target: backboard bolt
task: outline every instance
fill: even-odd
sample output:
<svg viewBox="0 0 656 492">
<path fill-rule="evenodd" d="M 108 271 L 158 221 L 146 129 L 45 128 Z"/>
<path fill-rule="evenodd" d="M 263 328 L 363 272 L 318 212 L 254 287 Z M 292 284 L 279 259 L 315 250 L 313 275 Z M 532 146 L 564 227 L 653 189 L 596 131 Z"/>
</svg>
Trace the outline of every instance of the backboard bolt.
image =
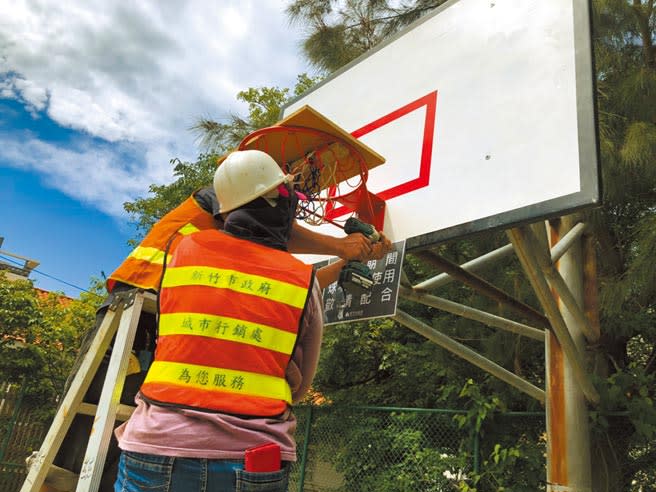
<svg viewBox="0 0 656 492">
<path fill-rule="evenodd" d="M 489 154 L 488 153 L 485 157 L 485 160 L 489 160 L 491 159 L 491 155 Z"/>
</svg>

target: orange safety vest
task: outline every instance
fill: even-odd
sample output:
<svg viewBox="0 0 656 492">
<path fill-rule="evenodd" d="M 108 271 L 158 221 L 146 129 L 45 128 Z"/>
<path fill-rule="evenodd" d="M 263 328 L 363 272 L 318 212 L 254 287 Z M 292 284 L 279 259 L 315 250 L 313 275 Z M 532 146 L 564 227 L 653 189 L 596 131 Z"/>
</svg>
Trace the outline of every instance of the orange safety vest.
<svg viewBox="0 0 656 492">
<path fill-rule="evenodd" d="M 313 280 L 313 269 L 288 253 L 234 237 L 216 230 L 206 230 L 183 238 L 164 273 L 160 297 L 157 346 L 154 359 L 141 388 L 142 395 L 152 403 L 252 416 L 274 416 L 283 413 L 292 400 L 291 389 L 284 376 L 296 344 L 299 328 Z"/>
<path fill-rule="evenodd" d="M 168 260 L 182 237 L 200 230 L 215 229 L 217 226 L 212 214 L 202 209 L 192 195 L 180 205 L 171 211 L 155 224 L 143 240 L 110 276 L 107 281 L 107 288 L 110 293 L 117 281 L 119 281 L 139 288 L 158 290 L 165 256 Z M 176 233 L 180 233 L 172 240 L 166 252 L 167 244 Z"/>
</svg>

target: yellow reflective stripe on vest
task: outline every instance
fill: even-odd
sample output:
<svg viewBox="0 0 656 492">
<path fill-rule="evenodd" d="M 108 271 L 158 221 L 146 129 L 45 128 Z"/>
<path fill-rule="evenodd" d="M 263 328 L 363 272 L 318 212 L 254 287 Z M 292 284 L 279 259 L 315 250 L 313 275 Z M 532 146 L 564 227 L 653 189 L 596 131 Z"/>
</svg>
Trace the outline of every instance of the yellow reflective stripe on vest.
<svg viewBox="0 0 656 492">
<path fill-rule="evenodd" d="M 288 355 L 292 353 L 296 338 L 295 334 L 264 325 L 228 317 L 195 313 L 169 313 L 160 315 L 159 326 L 159 336 L 174 335 L 193 335 L 237 342 L 275 351 Z"/>
<path fill-rule="evenodd" d="M 291 390 L 285 379 L 272 376 L 243 371 L 238 371 L 227 369 L 176 362 L 154 361 L 149 369 L 144 383 L 166 383 L 184 387 L 211 391 L 216 390 L 245 395 L 263 397 L 285 401 L 291 404 Z"/>
<path fill-rule="evenodd" d="M 298 308 L 303 308 L 308 292 L 307 288 L 261 276 L 248 274 L 234 270 L 197 266 L 167 268 L 163 280 L 162 287 L 192 286 L 196 285 L 228 289 L 242 293 L 250 294 L 282 303 Z"/>
<path fill-rule="evenodd" d="M 178 232 L 183 235 L 188 235 L 199 231 L 200 229 L 190 223 L 189 223 L 179 229 Z"/>
<path fill-rule="evenodd" d="M 163 264 L 165 252 L 157 248 L 151 247 L 137 246 L 129 255 L 129 257 L 139 260 L 146 261 L 155 264 Z M 190 223 L 186 224 L 176 231 L 183 235 L 187 235 L 200 231 L 197 227 Z M 170 261 L 170 255 L 167 259 L 167 266 Z"/>
<path fill-rule="evenodd" d="M 130 253 L 129 257 L 139 260 L 146 261 L 150 263 L 162 265 L 164 258 L 164 251 L 153 247 L 147 247 L 139 246 Z M 170 255 L 167 259 L 167 264 L 170 263 Z"/>
</svg>

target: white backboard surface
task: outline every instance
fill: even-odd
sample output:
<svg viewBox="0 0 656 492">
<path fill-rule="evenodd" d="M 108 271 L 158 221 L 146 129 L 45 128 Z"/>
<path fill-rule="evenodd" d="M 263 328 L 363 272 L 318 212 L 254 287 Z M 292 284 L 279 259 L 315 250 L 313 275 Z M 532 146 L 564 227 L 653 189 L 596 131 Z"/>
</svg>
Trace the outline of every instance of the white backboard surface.
<svg viewBox="0 0 656 492">
<path fill-rule="evenodd" d="M 388 162 L 369 172 L 368 189 L 387 201 L 384 232 L 393 241 L 407 239 L 407 250 L 485 230 L 559 215 L 600 202 L 588 0 L 453 0 L 426 16 L 389 41 L 370 51 L 285 107 L 283 117 L 308 104 L 384 156 Z M 321 232 L 339 235 L 339 230 L 332 225 L 321 225 Z"/>
</svg>

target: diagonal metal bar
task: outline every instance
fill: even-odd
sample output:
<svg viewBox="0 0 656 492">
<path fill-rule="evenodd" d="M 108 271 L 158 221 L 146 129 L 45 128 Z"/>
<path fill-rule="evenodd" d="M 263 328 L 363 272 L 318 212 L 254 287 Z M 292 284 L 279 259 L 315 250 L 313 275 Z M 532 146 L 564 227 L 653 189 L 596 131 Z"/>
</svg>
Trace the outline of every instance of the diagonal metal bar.
<svg viewBox="0 0 656 492">
<path fill-rule="evenodd" d="M 545 339 L 545 331 L 541 330 L 473 308 L 445 299 L 425 293 L 414 291 L 405 287 L 401 287 L 399 292 L 402 297 L 463 317 L 467 319 L 471 319 L 476 321 L 537 340 L 544 343 Z"/>
<path fill-rule="evenodd" d="M 407 287 L 412 287 L 411 283 L 409 279 L 405 270 L 406 269 L 402 269 L 401 272 L 401 277 L 400 284 Z"/>
<path fill-rule="evenodd" d="M 556 291 L 571 315 L 578 328 L 585 336 L 588 341 L 595 342 L 599 340 L 597 335 L 591 327 L 586 317 L 584 312 L 577 302 L 574 296 L 560 273 L 552 262 L 549 256 L 548 249 L 539 247 L 539 241 L 532 229 L 528 227 L 524 229 L 526 235 L 525 239 L 532 249 L 540 269 L 550 284 Z"/>
<path fill-rule="evenodd" d="M 575 377 L 587 400 L 596 404 L 600 402 L 600 397 L 584 367 L 582 355 L 576 347 L 545 278 L 541 273 L 533 249 L 526 239 L 526 227 L 510 229 L 507 233 L 515 249 L 516 253 L 551 323 L 553 331 L 559 342 L 571 366 Z"/>
<path fill-rule="evenodd" d="M 478 292 L 506 306 L 516 313 L 529 319 L 539 327 L 547 329 L 550 327 L 549 320 L 542 314 L 536 310 L 514 298 L 485 280 L 465 270 L 458 265 L 428 250 L 413 252 L 413 255 L 434 266 L 443 270 L 456 279 L 462 282 Z"/>
<path fill-rule="evenodd" d="M 492 251 L 470 261 L 461 265 L 461 268 L 469 272 L 474 273 L 491 263 L 497 260 L 510 255 L 513 253 L 512 243 L 507 245 Z M 447 273 L 443 273 L 426 280 L 414 286 L 414 290 L 426 290 L 439 288 L 449 283 L 455 279 Z"/>
<path fill-rule="evenodd" d="M 459 266 L 465 270 L 472 273 L 476 273 L 491 263 L 507 256 L 513 253 L 513 249 L 512 244 L 508 244 L 465 263 Z M 551 249 L 551 261 L 555 263 L 566 253 L 570 246 L 586 232 L 588 226 L 584 223 L 578 223 L 556 244 Z M 414 290 L 425 290 L 436 289 L 448 284 L 455 279 L 447 273 L 442 273 L 429 279 L 422 281 L 414 286 Z"/>
<path fill-rule="evenodd" d="M 580 238 L 587 228 L 586 224 L 580 222 L 567 232 L 551 249 L 550 254 L 552 263 L 555 263 L 563 256 L 576 240 Z"/>
<path fill-rule="evenodd" d="M 500 379 L 541 402 L 545 402 L 545 392 L 541 389 L 497 364 L 482 356 L 468 347 L 454 340 L 448 336 L 431 327 L 400 310 L 397 310 L 397 314 L 393 318 L 403 325 L 462 358 Z"/>
</svg>

